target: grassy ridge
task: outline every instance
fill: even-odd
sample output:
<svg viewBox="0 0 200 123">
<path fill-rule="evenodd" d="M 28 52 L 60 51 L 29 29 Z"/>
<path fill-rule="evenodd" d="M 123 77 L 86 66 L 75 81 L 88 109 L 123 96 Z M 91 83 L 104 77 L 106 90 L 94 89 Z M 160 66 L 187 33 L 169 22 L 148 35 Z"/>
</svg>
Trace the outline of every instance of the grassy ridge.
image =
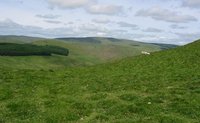
<svg viewBox="0 0 200 123">
<path fill-rule="evenodd" d="M 0 116 L 1 122 L 63 122 L 86 123 L 90 122 L 129 123 L 198 123 L 200 120 L 200 70 L 200 41 L 195 41 L 197 42 L 175 49 L 153 53 L 152 55 L 148 56 L 141 55 L 134 58 L 127 58 L 114 63 L 98 65 L 92 67 L 72 68 L 56 70 L 28 70 L 8 69 L 0 66 L 0 108 Z"/>
</svg>

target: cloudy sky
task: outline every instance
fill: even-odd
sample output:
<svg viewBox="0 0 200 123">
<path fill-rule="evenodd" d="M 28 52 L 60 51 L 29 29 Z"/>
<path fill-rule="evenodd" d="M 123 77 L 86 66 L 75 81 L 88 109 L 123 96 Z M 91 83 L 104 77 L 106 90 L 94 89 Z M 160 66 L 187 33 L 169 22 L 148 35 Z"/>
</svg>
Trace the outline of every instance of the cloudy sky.
<svg viewBox="0 0 200 123">
<path fill-rule="evenodd" d="M 120 38 L 148 42 L 164 43 L 181 44 L 179 45 L 185 44 L 200 38 L 200 0 L 0 0 L 0 35 L 22 35 L 44 37 L 52 38 L 59 37 L 78 37 L 99 36 Z"/>
</svg>

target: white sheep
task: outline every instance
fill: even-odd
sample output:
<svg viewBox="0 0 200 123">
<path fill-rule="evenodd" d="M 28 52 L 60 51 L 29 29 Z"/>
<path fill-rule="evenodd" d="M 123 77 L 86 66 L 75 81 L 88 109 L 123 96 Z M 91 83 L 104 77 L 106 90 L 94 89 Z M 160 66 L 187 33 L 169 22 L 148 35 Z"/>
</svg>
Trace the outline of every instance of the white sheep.
<svg viewBox="0 0 200 123">
<path fill-rule="evenodd" d="M 150 53 L 145 51 L 140 52 L 145 55 L 150 55 Z"/>
</svg>

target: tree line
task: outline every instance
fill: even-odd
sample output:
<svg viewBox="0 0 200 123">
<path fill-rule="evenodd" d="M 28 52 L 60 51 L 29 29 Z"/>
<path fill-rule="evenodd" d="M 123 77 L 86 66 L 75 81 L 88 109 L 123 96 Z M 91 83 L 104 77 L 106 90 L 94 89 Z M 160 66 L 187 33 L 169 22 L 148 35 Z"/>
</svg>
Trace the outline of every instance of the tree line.
<svg viewBox="0 0 200 123">
<path fill-rule="evenodd" d="M 51 46 L 47 45 L 45 46 L 41 46 L 30 44 L 23 44 L 7 43 L 0 43 L 0 55 L 3 56 L 29 56 L 34 55 L 45 56 L 49 56 L 53 54 L 63 55 L 68 56 L 69 52 L 69 50 L 68 49 L 56 46 Z"/>
</svg>

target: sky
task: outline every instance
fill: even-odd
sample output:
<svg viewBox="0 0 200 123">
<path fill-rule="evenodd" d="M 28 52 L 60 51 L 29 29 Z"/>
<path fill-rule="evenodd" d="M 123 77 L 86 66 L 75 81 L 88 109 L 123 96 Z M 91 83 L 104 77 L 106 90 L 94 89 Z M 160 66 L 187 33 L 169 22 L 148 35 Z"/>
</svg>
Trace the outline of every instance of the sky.
<svg viewBox="0 0 200 123">
<path fill-rule="evenodd" d="M 183 45 L 191 42 L 200 38 L 200 0 L 0 0 L 0 35 L 21 35 L 50 38 L 65 37 L 111 37 L 115 38 L 128 39 L 145 42 L 163 43 Z"/>
</svg>

